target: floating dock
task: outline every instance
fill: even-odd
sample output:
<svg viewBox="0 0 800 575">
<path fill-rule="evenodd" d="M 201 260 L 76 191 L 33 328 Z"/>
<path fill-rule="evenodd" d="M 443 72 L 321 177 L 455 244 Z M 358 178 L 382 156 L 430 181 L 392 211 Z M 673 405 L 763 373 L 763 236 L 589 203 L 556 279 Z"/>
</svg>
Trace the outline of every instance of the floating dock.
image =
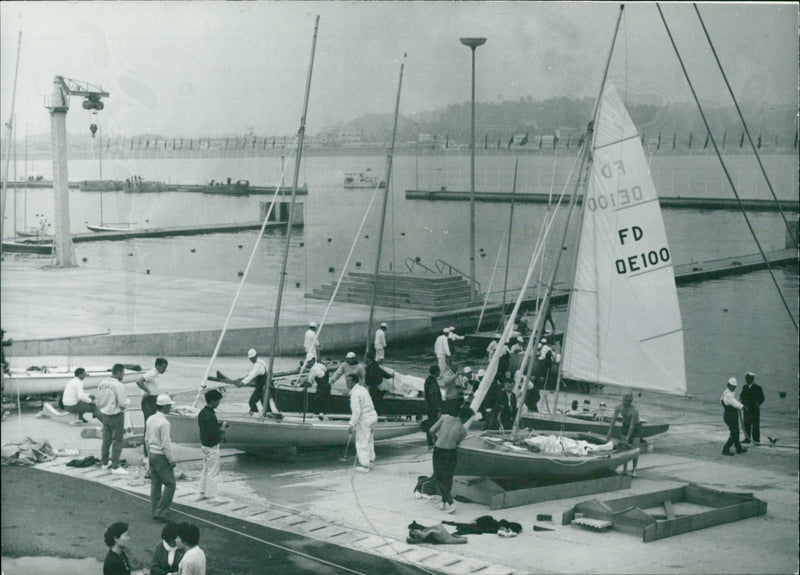
<svg viewBox="0 0 800 575">
<path fill-rule="evenodd" d="M 719 198 L 668 197 L 659 197 L 659 202 L 662 208 L 704 210 L 739 210 L 739 203 L 736 199 Z M 490 203 L 510 203 L 513 198 L 516 203 L 527 203 L 546 204 L 553 200 L 549 194 L 526 193 L 513 194 L 505 192 L 475 192 L 475 201 Z M 441 201 L 470 201 L 470 191 L 456 191 L 440 190 L 436 191 L 420 190 L 406 190 L 405 195 L 406 200 Z M 771 200 L 742 199 L 741 206 L 748 211 L 778 211 L 779 206 L 781 210 L 796 212 L 800 211 L 800 203 L 796 200 L 780 200 L 776 202 Z M 570 195 L 566 194 L 562 201 L 570 202 Z M 582 203 L 582 198 L 578 197 L 578 204 Z"/>
</svg>

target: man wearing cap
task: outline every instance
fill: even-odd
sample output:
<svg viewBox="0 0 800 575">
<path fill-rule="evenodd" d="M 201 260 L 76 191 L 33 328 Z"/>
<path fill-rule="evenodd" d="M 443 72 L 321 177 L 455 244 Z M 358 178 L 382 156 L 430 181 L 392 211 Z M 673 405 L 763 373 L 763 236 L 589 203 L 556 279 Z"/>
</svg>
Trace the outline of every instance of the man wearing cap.
<svg viewBox="0 0 800 575">
<path fill-rule="evenodd" d="M 351 417 L 349 421 L 350 433 L 354 433 L 358 464 L 355 469 L 360 472 L 369 472 L 372 464 L 375 460 L 374 443 L 374 428 L 379 420 L 370 396 L 364 385 L 363 381 L 359 381 L 355 373 L 348 373 L 346 377 L 346 384 L 350 392 L 350 399 Z"/>
<path fill-rule="evenodd" d="M 143 396 L 141 402 L 141 407 L 144 419 L 145 425 L 147 421 L 156 411 L 156 400 L 159 393 L 159 376 L 165 372 L 169 363 L 164 357 L 159 357 L 155 361 L 154 367 L 137 379 L 135 383 L 143 392 Z M 143 446 L 145 463 L 147 466 L 148 456 L 146 442 Z M 146 467 L 145 474 L 147 476 L 149 472 Z"/>
<path fill-rule="evenodd" d="M 501 334 L 497 333 L 496 332 L 493 336 L 492 340 L 487 347 L 486 351 L 488 356 L 490 360 L 499 345 Z"/>
<path fill-rule="evenodd" d="M 741 446 L 739 438 L 739 419 L 743 406 L 736 398 L 735 393 L 737 385 L 737 380 L 732 377 L 728 381 L 726 388 L 723 393 L 721 399 L 721 403 L 724 409 L 724 421 L 729 429 L 729 437 L 722 450 L 722 454 L 726 456 L 733 456 L 730 450 L 731 446 L 735 446 L 737 454 L 746 453 L 746 449 Z"/>
<path fill-rule="evenodd" d="M 384 392 L 380 387 L 384 379 L 391 379 L 394 375 L 382 369 L 376 360 L 376 354 L 374 349 L 367 352 L 367 363 L 364 369 L 364 381 L 373 403 L 374 408 L 378 411 Z"/>
<path fill-rule="evenodd" d="M 750 443 L 751 439 L 756 444 L 760 444 L 760 406 L 765 399 L 762 387 L 755 383 L 755 374 L 748 371 L 745 375 L 745 383 L 740 394 L 740 401 L 743 406 L 743 423 L 745 438 L 743 443 Z"/>
<path fill-rule="evenodd" d="M 376 330 L 374 341 L 375 361 L 380 363 L 385 357 L 385 348 L 387 347 L 386 334 L 388 327 L 388 323 L 382 322 L 378 330 Z"/>
<path fill-rule="evenodd" d="M 318 326 L 314 321 L 308 323 L 308 328 L 305 333 L 304 340 L 304 347 L 306 356 L 313 355 L 319 361 L 319 343 L 316 332 Z"/>
<path fill-rule="evenodd" d="M 96 401 L 97 411 L 103 424 L 103 436 L 101 448 L 101 463 L 104 468 L 110 467 L 112 475 L 128 475 L 128 471 L 119 466 L 121 452 L 124 433 L 124 410 L 128 407 L 129 401 L 125 389 L 121 382 L 124 376 L 125 366 L 121 364 L 115 364 L 112 368 L 112 376 L 105 379 L 99 384 Z M 111 459 L 109 464 L 109 450 Z"/>
<path fill-rule="evenodd" d="M 435 342 L 434 351 L 440 371 L 443 375 L 448 370 L 447 359 L 450 357 L 451 353 L 449 346 L 449 339 L 450 327 L 443 329 L 442 333 L 437 338 Z"/>
<path fill-rule="evenodd" d="M 160 394 L 156 399 L 157 412 L 148 419 L 145 425 L 145 441 L 148 449 L 151 487 L 150 498 L 152 515 L 154 520 L 167 523 L 169 520 L 167 512 L 174 496 L 176 486 L 174 473 L 175 461 L 172 451 L 170 435 L 170 424 L 165 415 L 169 413 L 174 402 L 168 394 Z"/>
<path fill-rule="evenodd" d="M 250 410 L 248 415 L 252 415 L 258 412 L 258 402 L 262 403 L 267 381 L 267 366 L 263 360 L 258 357 L 258 352 L 254 349 L 249 349 L 247 356 L 253 365 L 247 376 L 240 378 L 235 382 L 237 386 L 249 385 L 252 382 L 256 386 L 248 401 Z"/>
<path fill-rule="evenodd" d="M 537 346 L 537 360 L 534 375 L 535 380 L 544 388 L 546 388 L 547 380 L 553 361 L 553 354 L 552 349 L 548 344 L 546 338 L 542 338 Z"/>
<path fill-rule="evenodd" d="M 449 331 L 448 336 L 448 340 L 453 342 L 460 341 L 465 339 L 465 336 L 460 336 L 456 333 L 456 329 L 453 325 L 448 328 Z"/>
<path fill-rule="evenodd" d="M 314 398 L 315 396 L 315 404 L 317 413 L 320 418 L 328 412 L 331 392 L 331 387 L 329 374 L 326 366 L 309 355 L 306 359 L 306 363 L 308 370 L 307 382 L 310 387 L 315 387 Z"/>
<path fill-rule="evenodd" d="M 350 374 L 355 374 L 358 378 L 359 383 L 365 382 L 365 369 L 363 365 L 359 363 L 355 352 L 350 351 L 346 354 L 344 362 L 339 364 L 339 365 L 330 378 L 330 383 L 332 387 L 336 384 L 339 379 Z"/>
</svg>

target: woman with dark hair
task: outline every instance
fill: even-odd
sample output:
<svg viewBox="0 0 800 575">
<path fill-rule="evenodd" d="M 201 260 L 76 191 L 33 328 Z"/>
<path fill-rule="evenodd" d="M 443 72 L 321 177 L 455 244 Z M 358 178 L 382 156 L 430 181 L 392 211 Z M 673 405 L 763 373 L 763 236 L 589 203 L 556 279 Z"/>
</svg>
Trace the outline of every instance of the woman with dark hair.
<svg viewBox="0 0 800 575">
<path fill-rule="evenodd" d="M 150 575 L 167 575 L 171 573 L 178 573 L 179 564 L 183 556 L 183 549 L 177 546 L 176 539 L 178 532 L 178 524 L 174 523 L 167 523 L 164 527 L 161 534 L 162 540 L 157 544 L 152 557 L 150 568 Z"/>
<path fill-rule="evenodd" d="M 122 522 L 117 522 L 108 527 L 104 535 L 105 544 L 110 548 L 104 561 L 103 570 L 103 575 L 131 575 L 131 566 L 125 552 L 130 540 L 128 533 L 128 523 Z"/>
</svg>

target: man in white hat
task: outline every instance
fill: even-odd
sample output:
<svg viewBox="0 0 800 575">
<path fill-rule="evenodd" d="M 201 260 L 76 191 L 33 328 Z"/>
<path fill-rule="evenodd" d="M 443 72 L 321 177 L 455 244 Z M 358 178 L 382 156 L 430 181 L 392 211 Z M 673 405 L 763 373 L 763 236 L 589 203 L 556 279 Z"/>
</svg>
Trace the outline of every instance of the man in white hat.
<svg viewBox="0 0 800 575">
<path fill-rule="evenodd" d="M 251 348 L 248 352 L 247 356 L 252 364 L 251 370 L 248 375 L 235 381 L 237 386 L 249 385 L 250 383 L 254 384 L 255 388 L 249 399 L 249 416 L 257 413 L 259 409 L 258 404 L 260 401 L 263 406 L 263 398 L 266 387 L 267 379 L 267 366 L 265 362 L 259 358 L 256 350 Z"/>
<path fill-rule="evenodd" d="M 490 360 L 493 355 L 499 344 L 501 338 L 501 334 L 495 333 L 492 338 L 492 340 L 487 347 L 486 352 Z"/>
<path fill-rule="evenodd" d="M 317 330 L 318 326 L 314 321 L 308 323 L 308 328 L 305 333 L 304 340 L 304 347 L 306 355 L 313 355 L 316 360 L 319 360 L 319 342 L 317 338 Z"/>
<path fill-rule="evenodd" d="M 374 341 L 375 357 L 375 361 L 379 363 L 385 358 L 385 348 L 387 347 L 386 334 L 388 327 L 388 323 L 382 322 L 376 331 Z"/>
<path fill-rule="evenodd" d="M 150 496 L 151 508 L 153 519 L 160 522 L 169 522 L 168 511 L 176 489 L 176 484 L 173 470 L 176 464 L 172 450 L 170 434 L 170 424 L 165 415 L 169 413 L 174 402 L 169 394 L 163 393 L 156 398 L 156 413 L 149 418 L 145 425 L 145 440 L 148 452 L 151 485 Z"/>
<path fill-rule="evenodd" d="M 465 339 L 465 336 L 461 336 L 456 333 L 456 328 L 453 326 L 451 326 L 447 329 L 449 330 L 448 337 L 449 340 L 454 342 L 456 341 L 460 341 Z"/>
<path fill-rule="evenodd" d="M 737 385 L 737 380 L 732 377 L 728 380 L 726 388 L 723 393 L 721 398 L 721 402 L 724 409 L 724 421 L 729 429 L 729 437 L 722 450 L 722 455 L 729 456 L 735 455 L 729 450 L 734 445 L 738 455 L 747 451 L 741 446 L 739 436 L 739 419 L 744 406 L 736 399 L 735 392 Z"/>
<path fill-rule="evenodd" d="M 330 378 L 330 383 L 332 387 L 336 384 L 339 379 L 351 373 L 355 374 L 358 378 L 358 383 L 365 383 L 365 369 L 363 365 L 359 363 L 355 352 L 349 351 L 345 357 L 345 361 L 339 364 L 339 365 Z"/>
<path fill-rule="evenodd" d="M 309 387 L 313 387 L 316 410 L 320 418 L 328 412 L 331 392 L 331 386 L 329 382 L 329 374 L 326 366 L 309 355 L 306 358 L 306 364 L 308 368 L 308 374 L 307 379 Z"/>
<path fill-rule="evenodd" d="M 449 346 L 449 340 L 450 328 L 448 327 L 443 329 L 442 333 L 436 339 L 434 347 L 434 352 L 437 359 L 438 365 L 442 374 L 446 373 L 448 369 L 447 361 L 451 354 Z"/>
</svg>

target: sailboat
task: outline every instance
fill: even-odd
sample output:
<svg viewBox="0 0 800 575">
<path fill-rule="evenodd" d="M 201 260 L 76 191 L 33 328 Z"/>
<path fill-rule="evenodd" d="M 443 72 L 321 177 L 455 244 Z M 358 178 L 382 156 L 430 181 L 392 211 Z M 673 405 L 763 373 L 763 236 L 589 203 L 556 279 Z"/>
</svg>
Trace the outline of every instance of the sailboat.
<svg viewBox="0 0 800 575">
<path fill-rule="evenodd" d="M 650 176 L 640 138 L 614 86 L 608 83 L 601 92 L 593 125 L 590 175 L 583 203 L 583 216 L 579 237 L 560 375 L 574 380 L 674 394 L 686 394 L 686 385 L 682 328 L 671 258 L 654 184 Z M 513 437 L 472 436 L 460 444 L 458 474 L 476 474 L 500 477 L 542 475 L 569 480 L 583 473 L 607 472 L 638 456 L 638 450 L 618 441 L 610 452 L 591 452 L 573 459 L 574 466 L 562 460 L 554 462 L 554 454 L 533 450 L 529 440 L 514 441 L 521 419 L 518 415 Z M 537 430 L 558 430 L 563 435 L 569 424 L 576 430 L 608 432 L 608 422 L 598 427 L 589 422 L 560 415 L 529 413 L 523 418 Z M 540 336 L 555 277 L 554 269 L 533 333 Z M 488 391 L 489 373 L 478 390 Z M 500 342 L 507 340 L 511 328 L 507 325 Z M 520 299 L 512 312 L 512 321 L 519 309 Z M 482 396 L 473 401 L 473 409 L 480 405 Z M 497 356 L 489 365 L 496 368 Z M 523 407 L 520 396 L 518 411 Z"/>
<path fill-rule="evenodd" d="M 298 136 L 298 143 L 291 199 L 273 329 L 273 338 L 264 399 L 264 412 L 262 417 L 251 417 L 243 413 L 218 413 L 228 424 L 225 436 L 225 446 L 241 450 L 254 455 L 262 455 L 276 448 L 312 447 L 346 445 L 351 438 L 348 417 L 329 417 L 324 421 L 314 417 L 307 417 L 305 413 L 285 414 L 279 412 L 270 397 L 282 297 L 296 199 L 305 125 L 319 19 L 318 15 L 315 24 L 302 118 Z M 178 443 L 199 444 L 197 411 L 193 406 L 174 409 L 168 416 L 171 423 L 172 439 Z M 374 439 L 378 441 L 416 433 L 421 429 L 415 422 L 379 420 L 374 430 Z M 216 356 L 227 325 L 227 321 L 213 354 Z M 207 372 L 203 382 L 202 390 L 208 376 Z M 263 224 L 270 218 L 267 213 Z M 273 198 L 271 210 L 275 203 Z"/>
<path fill-rule="evenodd" d="M 125 232 L 130 231 L 135 224 L 129 223 L 108 223 L 104 222 L 103 204 L 103 194 L 104 190 L 114 191 L 119 189 L 115 182 L 108 182 L 104 184 L 102 173 L 102 137 L 99 128 L 96 124 L 92 124 L 93 129 L 97 129 L 99 137 L 98 155 L 99 165 L 99 180 L 96 185 L 99 192 L 100 210 L 100 224 L 87 224 L 86 228 L 93 232 Z M 83 186 L 81 189 L 88 190 L 89 186 Z M 94 137 L 94 130 L 91 135 Z"/>
</svg>

